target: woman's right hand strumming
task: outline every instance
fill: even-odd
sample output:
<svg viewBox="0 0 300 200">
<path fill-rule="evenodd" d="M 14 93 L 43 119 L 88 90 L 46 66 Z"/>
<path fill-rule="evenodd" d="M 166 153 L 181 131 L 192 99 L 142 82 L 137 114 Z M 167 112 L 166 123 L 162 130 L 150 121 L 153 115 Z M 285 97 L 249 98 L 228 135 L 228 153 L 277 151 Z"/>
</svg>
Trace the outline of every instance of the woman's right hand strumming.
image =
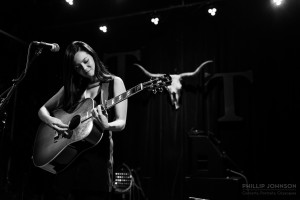
<svg viewBox="0 0 300 200">
<path fill-rule="evenodd" d="M 51 117 L 51 116 L 46 119 L 48 120 L 44 120 L 46 121 L 44 122 L 52 128 L 58 131 L 67 131 L 69 126 L 66 124 L 65 124 L 59 119 L 55 117 Z"/>
</svg>

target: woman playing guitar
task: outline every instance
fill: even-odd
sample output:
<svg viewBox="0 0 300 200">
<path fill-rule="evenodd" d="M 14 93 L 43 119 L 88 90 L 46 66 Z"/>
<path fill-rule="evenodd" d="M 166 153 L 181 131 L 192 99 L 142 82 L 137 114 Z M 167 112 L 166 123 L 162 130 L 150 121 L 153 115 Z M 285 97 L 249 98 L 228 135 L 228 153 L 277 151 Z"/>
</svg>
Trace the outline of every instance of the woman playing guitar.
<svg viewBox="0 0 300 200">
<path fill-rule="evenodd" d="M 111 190 L 113 160 L 112 155 L 113 148 L 112 135 L 112 131 L 120 131 L 124 129 L 126 123 L 127 111 L 127 99 L 119 103 L 112 109 L 107 110 L 101 106 L 105 100 L 118 95 L 126 91 L 124 84 L 121 78 L 113 75 L 108 71 L 95 52 L 88 44 L 80 41 L 73 41 L 67 48 L 65 52 L 63 65 L 64 71 L 64 84 L 61 89 L 40 108 L 38 114 L 39 117 L 45 125 L 44 129 L 53 131 L 53 136 L 49 141 L 55 145 L 59 144 L 68 139 L 79 137 L 88 131 L 89 137 L 84 136 L 82 141 L 87 141 L 92 144 L 93 148 L 83 152 L 66 169 L 54 176 L 52 192 L 53 196 L 49 196 L 49 200 L 58 198 L 65 199 L 72 197 L 74 199 L 107 199 Z M 63 162 L 68 159 L 68 153 L 79 152 L 81 147 L 84 146 L 83 142 L 74 142 L 67 147 L 61 148 L 68 151 L 59 159 Z M 86 114 L 80 110 L 85 110 L 86 104 L 90 113 L 92 121 L 92 125 L 82 125 L 82 127 L 77 127 L 78 123 L 77 119 Z M 53 171 L 60 166 L 58 156 L 56 160 L 51 160 L 52 165 L 47 165 L 47 171 Z M 96 132 L 94 137 L 90 132 Z M 48 152 L 51 152 L 51 146 L 49 146 Z M 43 132 L 44 135 L 51 135 Z M 54 167 L 51 170 L 49 166 Z M 91 99 L 93 101 L 85 101 Z M 67 119 L 72 117 L 72 120 Z"/>
</svg>

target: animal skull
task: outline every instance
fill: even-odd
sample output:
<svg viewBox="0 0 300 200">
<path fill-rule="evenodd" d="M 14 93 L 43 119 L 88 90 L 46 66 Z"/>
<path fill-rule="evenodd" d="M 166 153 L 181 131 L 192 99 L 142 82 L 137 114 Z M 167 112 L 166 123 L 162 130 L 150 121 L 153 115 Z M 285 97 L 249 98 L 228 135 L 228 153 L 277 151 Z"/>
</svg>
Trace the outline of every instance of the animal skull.
<svg viewBox="0 0 300 200">
<path fill-rule="evenodd" d="M 179 74 L 172 74 L 170 75 L 172 79 L 171 85 L 167 86 L 167 90 L 170 95 L 171 102 L 173 106 L 174 106 L 176 110 L 180 107 L 179 102 L 179 100 L 181 96 L 181 90 L 182 86 L 181 82 L 183 78 L 190 77 L 194 76 L 198 74 L 202 68 L 204 66 L 209 63 L 214 62 L 211 60 L 209 60 L 204 62 L 199 66 L 197 68 L 194 72 L 187 72 Z M 145 69 L 145 68 L 138 64 L 133 64 L 138 67 L 149 77 L 159 77 L 163 75 L 164 74 L 157 74 L 151 73 Z"/>
</svg>

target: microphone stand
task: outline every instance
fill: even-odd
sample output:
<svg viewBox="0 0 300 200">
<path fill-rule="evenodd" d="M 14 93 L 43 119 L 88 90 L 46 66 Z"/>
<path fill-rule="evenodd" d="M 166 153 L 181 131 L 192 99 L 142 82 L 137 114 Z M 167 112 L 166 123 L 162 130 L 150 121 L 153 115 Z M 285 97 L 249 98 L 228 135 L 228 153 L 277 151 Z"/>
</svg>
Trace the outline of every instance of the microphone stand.
<svg viewBox="0 0 300 200">
<path fill-rule="evenodd" d="M 41 54 L 43 49 L 42 47 L 38 47 L 35 52 L 31 60 L 30 59 L 30 52 L 33 41 L 29 45 L 27 55 L 27 59 L 25 69 L 19 77 L 20 78 L 14 79 L 12 80 L 13 84 L 0 95 L 0 113 L 1 123 L 3 124 L 3 128 L 1 129 L 2 133 L 1 140 L 1 147 L 4 147 L 4 140 L 5 136 L 4 131 L 6 123 L 7 118 L 7 114 L 5 110 L 7 106 L 12 95 L 17 88 L 17 87 L 20 83 L 25 77 L 27 73 L 29 67 L 36 58 Z M 5 179 L 4 187 L 3 187 L 6 192 L 8 192 L 9 187 L 10 183 L 11 185 L 9 176 L 11 163 L 11 156 L 8 156 L 7 161 L 6 170 L 4 179 Z M 14 140 L 11 132 L 10 138 L 9 136 L 10 141 Z M 5 93 L 7 95 L 4 97 Z"/>
<path fill-rule="evenodd" d="M 2 99 L 0 103 L 0 113 L 1 115 L 3 111 L 4 113 L 4 110 L 10 99 L 13 93 L 16 89 L 19 83 L 23 80 L 26 75 L 27 71 L 29 67 L 36 58 L 38 56 L 42 53 L 43 48 L 42 47 L 38 47 L 38 48 L 35 52 L 34 56 L 33 56 L 32 60 L 29 60 L 31 47 L 32 43 L 33 42 L 31 42 L 28 49 L 27 60 L 25 69 L 22 73 L 19 78 L 15 79 L 12 80 L 13 84 L 13 85 L 6 90 L 0 95 L 0 99 Z M 1 97 L 7 93 L 6 97 L 4 98 Z"/>
</svg>

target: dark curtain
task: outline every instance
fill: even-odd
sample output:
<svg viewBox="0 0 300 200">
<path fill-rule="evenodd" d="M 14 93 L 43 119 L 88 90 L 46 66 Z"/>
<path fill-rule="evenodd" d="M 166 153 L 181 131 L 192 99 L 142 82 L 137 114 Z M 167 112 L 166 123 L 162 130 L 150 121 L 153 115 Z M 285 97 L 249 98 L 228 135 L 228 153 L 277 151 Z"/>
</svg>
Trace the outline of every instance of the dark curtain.
<svg viewBox="0 0 300 200">
<path fill-rule="evenodd" d="M 145 179 L 145 185 L 149 199 L 181 199 L 185 197 L 185 178 L 190 175 L 190 150 L 189 135 L 192 130 L 204 131 L 204 134 L 211 134 L 213 142 L 222 153 L 224 164 L 221 177 L 239 176 L 226 171 L 227 168 L 242 173 L 250 183 L 295 183 L 295 161 L 294 152 L 296 152 L 294 124 L 300 107 L 295 103 L 299 98 L 296 78 L 298 61 L 295 56 L 299 50 L 299 40 L 295 34 L 296 14 L 281 13 L 283 18 L 279 21 L 275 13 L 267 9 L 267 4 L 255 4 L 260 2 L 235 2 L 235 4 L 225 4 L 226 10 L 215 18 L 208 18 L 197 16 L 178 18 L 175 23 L 164 24 L 165 28 L 158 35 L 151 35 L 149 42 L 141 50 L 141 62 L 150 72 L 176 74 L 192 71 L 202 62 L 212 59 L 214 63 L 206 66 L 202 72 L 195 77 L 183 81 L 181 107 L 177 110 L 172 109 L 167 92 L 160 95 L 154 95 L 146 94 L 147 97 L 134 97 L 129 100 L 129 119 L 126 134 L 129 134 L 128 140 L 136 140 L 136 145 L 127 150 L 128 162 L 139 170 L 139 174 Z M 227 73 L 247 73 L 249 77 L 238 76 L 233 79 L 234 101 L 235 115 L 240 119 L 228 119 L 222 120 L 225 114 L 224 84 L 223 79 L 214 79 L 210 81 L 209 76 L 220 75 L 226 76 Z M 142 73 L 137 71 L 128 75 L 135 80 L 141 80 Z M 246 180 L 240 176 L 239 188 Z M 128 66 L 129 72 L 133 71 L 132 66 Z M 206 72 L 209 78 L 204 78 Z"/>
</svg>

